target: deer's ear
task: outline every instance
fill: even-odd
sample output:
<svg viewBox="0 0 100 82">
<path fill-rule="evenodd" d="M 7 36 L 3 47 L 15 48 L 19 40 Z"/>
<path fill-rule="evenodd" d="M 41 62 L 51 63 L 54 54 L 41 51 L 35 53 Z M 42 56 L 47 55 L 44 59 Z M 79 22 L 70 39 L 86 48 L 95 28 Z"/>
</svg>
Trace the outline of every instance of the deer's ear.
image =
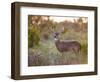
<svg viewBox="0 0 100 82">
<path fill-rule="evenodd" d="M 69 30 L 66 28 L 64 28 L 61 33 L 63 33 L 63 34 L 67 32 Z"/>
</svg>

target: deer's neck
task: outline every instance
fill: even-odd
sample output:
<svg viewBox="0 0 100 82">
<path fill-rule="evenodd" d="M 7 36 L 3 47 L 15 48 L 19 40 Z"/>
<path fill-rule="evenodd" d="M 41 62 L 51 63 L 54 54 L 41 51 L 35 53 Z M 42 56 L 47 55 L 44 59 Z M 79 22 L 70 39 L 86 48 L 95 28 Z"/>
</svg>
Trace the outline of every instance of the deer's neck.
<svg viewBox="0 0 100 82">
<path fill-rule="evenodd" d="M 59 43 L 61 41 L 59 39 L 55 38 L 55 43 Z"/>
</svg>

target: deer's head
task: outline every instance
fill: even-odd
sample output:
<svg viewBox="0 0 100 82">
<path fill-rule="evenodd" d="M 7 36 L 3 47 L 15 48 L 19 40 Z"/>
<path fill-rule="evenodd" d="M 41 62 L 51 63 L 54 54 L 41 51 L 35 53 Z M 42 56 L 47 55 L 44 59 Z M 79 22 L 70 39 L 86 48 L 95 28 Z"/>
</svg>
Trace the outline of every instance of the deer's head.
<svg viewBox="0 0 100 82">
<path fill-rule="evenodd" d="M 49 29 L 51 32 L 53 36 L 55 41 L 59 40 L 59 36 L 65 31 L 65 28 L 63 26 L 59 31 L 53 30 L 55 29 L 49 28 Z"/>
</svg>

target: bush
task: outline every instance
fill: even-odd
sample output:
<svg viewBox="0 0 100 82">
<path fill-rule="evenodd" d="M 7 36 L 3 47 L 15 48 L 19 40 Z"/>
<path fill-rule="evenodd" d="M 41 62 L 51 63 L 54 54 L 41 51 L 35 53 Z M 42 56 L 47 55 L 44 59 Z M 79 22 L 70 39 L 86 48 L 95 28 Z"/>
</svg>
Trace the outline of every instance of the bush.
<svg viewBox="0 0 100 82">
<path fill-rule="evenodd" d="M 87 55 L 87 50 L 88 52 L 87 48 L 88 50 L 88 44 L 86 43 L 82 44 L 81 47 L 83 49 L 81 49 L 84 54 Z"/>
<path fill-rule="evenodd" d="M 31 47 L 36 46 L 39 44 L 40 39 L 38 30 L 34 28 L 30 29 L 28 29 L 28 47 L 31 48 Z"/>
</svg>

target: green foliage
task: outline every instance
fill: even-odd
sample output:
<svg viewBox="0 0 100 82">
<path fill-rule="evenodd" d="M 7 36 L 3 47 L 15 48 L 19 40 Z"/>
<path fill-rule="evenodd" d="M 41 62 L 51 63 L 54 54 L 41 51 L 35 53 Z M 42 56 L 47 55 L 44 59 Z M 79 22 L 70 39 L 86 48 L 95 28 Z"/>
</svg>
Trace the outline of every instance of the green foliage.
<svg viewBox="0 0 100 82">
<path fill-rule="evenodd" d="M 40 40 L 39 33 L 37 29 L 33 27 L 34 28 L 28 29 L 28 47 L 30 48 L 34 46 L 37 46 L 38 45 Z"/>
<path fill-rule="evenodd" d="M 84 54 L 85 55 L 86 55 L 88 50 L 87 51 L 88 47 L 87 43 L 83 43 L 85 44 L 81 44 L 81 49 Z"/>
</svg>

